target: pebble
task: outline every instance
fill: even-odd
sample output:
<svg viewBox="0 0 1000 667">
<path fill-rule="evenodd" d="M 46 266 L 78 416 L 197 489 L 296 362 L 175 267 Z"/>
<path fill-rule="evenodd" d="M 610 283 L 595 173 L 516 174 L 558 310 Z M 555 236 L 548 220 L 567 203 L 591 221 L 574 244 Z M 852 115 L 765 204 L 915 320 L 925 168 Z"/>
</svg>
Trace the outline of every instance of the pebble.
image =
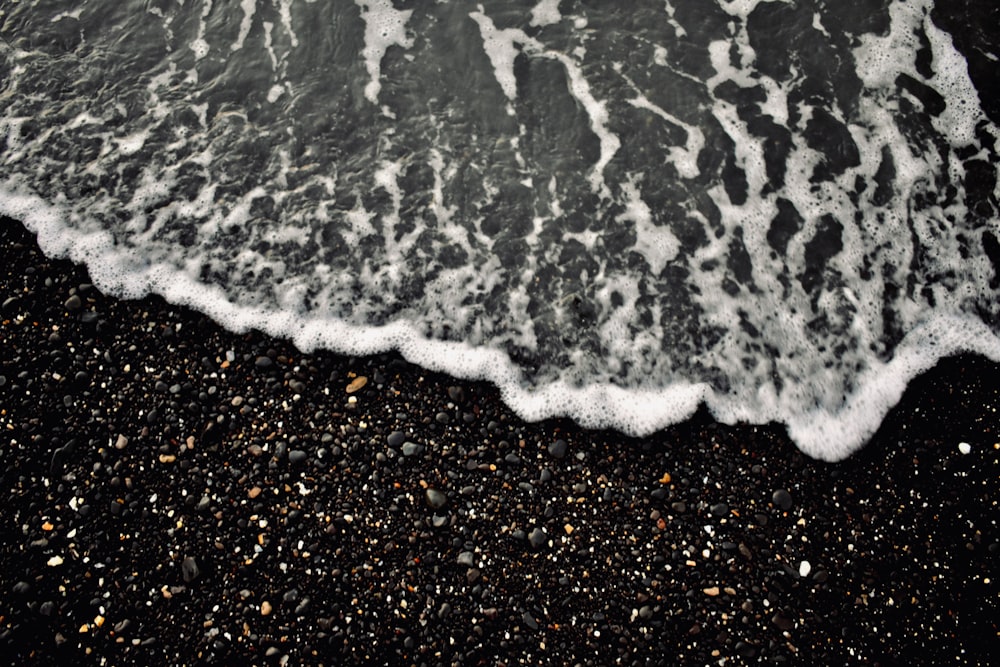
<svg viewBox="0 0 1000 667">
<path fill-rule="evenodd" d="M 82 308 L 82 301 L 79 295 L 74 294 L 67 299 L 64 303 L 65 308 L 70 311 L 76 311 Z"/>
<path fill-rule="evenodd" d="M 297 449 L 289 451 L 288 458 L 290 463 L 294 464 L 298 464 L 303 462 L 307 460 L 308 455 L 305 451 Z"/>
<path fill-rule="evenodd" d="M 262 616 L 269 616 L 272 612 L 272 604 L 266 600 L 261 603 L 260 607 L 260 611 Z"/>
<path fill-rule="evenodd" d="M 195 558 L 190 556 L 183 558 L 181 568 L 182 566 L 182 576 L 185 583 L 190 583 L 197 579 L 201 574 L 200 569 Z"/>
<path fill-rule="evenodd" d="M 357 376 L 347 385 L 346 389 L 346 393 L 351 394 L 355 393 L 365 387 L 368 381 L 367 376 Z"/>
<path fill-rule="evenodd" d="M 456 560 L 458 564 L 463 565 L 470 567 L 474 565 L 474 554 L 469 551 L 462 551 L 458 556 Z"/>
<path fill-rule="evenodd" d="M 539 527 L 535 527 L 528 535 L 528 539 L 531 546 L 537 549 L 544 545 L 547 540 L 547 536 L 544 530 Z"/>
<path fill-rule="evenodd" d="M 567 452 L 567 444 L 565 440 L 557 439 L 548 446 L 548 452 L 554 459 L 561 459 L 565 457 Z"/>
<path fill-rule="evenodd" d="M 964 455 L 970 454 L 972 449 L 970 444 L 966 442 L 961 442 L 958 446 L 959 451 Z"/>
<path fill-rule="evenodd" d="M 804 578 L 808 576 L 812 569 L 811 564 L 807 561 L 803 560 L 799 566 L 799 576 Z"/>
<path fill-rule="evenodd" d="M 421 452 L 423 448 L 419 444 L 408 441 L 403 443 L 401 451 L 403 455 L 407 457 L 412 456 Z"/>
<path fill-rule="evenodd" d="M 772 495 L 772 501 L 774 505 L 782 510 L 787 511 L 792 507 L 793 501 L 791 496 L 787 490 L 782 488 L 774 491 Z"/>
<path fill-rule="evenodd" d="M 447 496 L 439 490 L 432 488 L 428 488 L 425 493 L 427 504 L 432 508 L 439 509 L 447 503 Z"/>
<path fill-rule="evenodd" d="M 405 434 L 401 431 L 393 431 L 387 438 L 387 443 L 390 447 L 397 448 L 405 442 Z"/>
</svg>

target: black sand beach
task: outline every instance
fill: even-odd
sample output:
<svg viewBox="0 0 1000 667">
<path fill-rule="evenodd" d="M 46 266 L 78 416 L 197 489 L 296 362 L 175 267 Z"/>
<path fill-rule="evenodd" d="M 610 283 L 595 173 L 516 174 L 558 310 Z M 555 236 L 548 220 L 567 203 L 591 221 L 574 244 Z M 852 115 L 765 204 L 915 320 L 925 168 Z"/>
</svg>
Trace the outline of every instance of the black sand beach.
<svg viewBox="0 0 1000 667">
<path fill-rule="evenodd" d="M 1000 494 L 1000 374 L 996 365 L 972 356 L 951 359 L 915 382 L 869 446 L 842 464 L 819 463 L 800 455 L 779 427 L 720 426 L 704 415 L 644 440 L 583 430 L 564 420 L 527 425 L 509 413 L 492 387 L 429 374 L 391 355 L 360 359 L 301 353 L 284 341 L 225 332 L 201 315 L 149 298 L 134 303 L 106 297 L 90 286 L 84 269 L 44 257 L 21 225 L 5 219 L 0 227 L 2 325 L 0 385 L 3 527 L 0 554 L 0 647 L 10 664 L 457 664 L 989 664 L 1000 645 L 998 498 Z"/>
</svg>

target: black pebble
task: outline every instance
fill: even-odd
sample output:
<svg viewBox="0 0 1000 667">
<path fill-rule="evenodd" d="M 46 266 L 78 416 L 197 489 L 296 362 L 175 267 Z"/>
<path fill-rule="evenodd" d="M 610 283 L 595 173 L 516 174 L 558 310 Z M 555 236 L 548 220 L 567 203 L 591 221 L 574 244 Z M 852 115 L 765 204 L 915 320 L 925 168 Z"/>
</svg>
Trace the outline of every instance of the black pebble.
<svg viewBox="0 0 1000 667">
<path fill-rule="evenodd" d="M 550 444 L 548 448 L 548 452 L 553 458 L 560 459 L 564 458 L 567 452 L 567 444 L 565 440 L 559 439 Z"/>
<path fill-rule="evenodd" d="M 200 575 L 200 569 L 195 559 L 189 556 L 182 561 L 182 576 L 185 583 L 190 583 L 197 579 Z"/>
<path fill-rule="evenodd" d="M 779 489 L 773 492 L 772 498 L 773 504 L 783 510 L 787 510 L 790 509 L 793 503 L 792 498 L 788 491 L 784 489 Z"/>
</svg>

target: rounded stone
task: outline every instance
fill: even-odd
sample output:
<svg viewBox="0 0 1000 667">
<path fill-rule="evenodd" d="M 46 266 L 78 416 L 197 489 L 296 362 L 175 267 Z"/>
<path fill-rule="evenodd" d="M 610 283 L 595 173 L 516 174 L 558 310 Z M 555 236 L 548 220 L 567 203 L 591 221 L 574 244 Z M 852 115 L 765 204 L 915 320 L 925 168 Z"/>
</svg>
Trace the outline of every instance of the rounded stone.
<svg viewBox="0 0 1000 667">
<path fill-rule="evenodd" d="M 426 500 L 428 505 L 434 509 L 438 509 L 444 506 L 447 502 L 447 496 L 443 493 L 436 489 L 428 488 L 426 491 Z"/>
</svg>

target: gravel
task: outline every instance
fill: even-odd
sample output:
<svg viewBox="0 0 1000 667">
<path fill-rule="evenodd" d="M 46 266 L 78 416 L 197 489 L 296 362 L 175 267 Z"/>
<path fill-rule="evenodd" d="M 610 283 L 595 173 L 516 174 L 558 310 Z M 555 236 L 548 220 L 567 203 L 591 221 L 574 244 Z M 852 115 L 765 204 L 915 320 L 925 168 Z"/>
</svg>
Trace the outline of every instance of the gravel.
<svg viewBox="0 0 1000 667">
<path fill-rule="evenodd" d="M 1000 451 L 994 410 L 1000 400 L 1000 368 L 978 357 L 955 357 L 916 381 L 869 446 L 842 464 L 817 463 L 798 453 L 779 426 L 719 426 L 703 413 L 643 440 L 583 429 L 563 419 L 528 425 L 509 412 L 493 387 L 428 373 L 391 354 L 362 358 L 303 352 L 256 332 L 235 334 L 158 298 L 122 302 L 103 295 L 77 266 L 44 258 L 25 231 L 9 221 L 0 224 L 2 328 L 0 488 L 6 529 L 0 533 L 0 648 L 12 664 L 552 664 L 990 664 L 998 644 Z"/>
</svg>

